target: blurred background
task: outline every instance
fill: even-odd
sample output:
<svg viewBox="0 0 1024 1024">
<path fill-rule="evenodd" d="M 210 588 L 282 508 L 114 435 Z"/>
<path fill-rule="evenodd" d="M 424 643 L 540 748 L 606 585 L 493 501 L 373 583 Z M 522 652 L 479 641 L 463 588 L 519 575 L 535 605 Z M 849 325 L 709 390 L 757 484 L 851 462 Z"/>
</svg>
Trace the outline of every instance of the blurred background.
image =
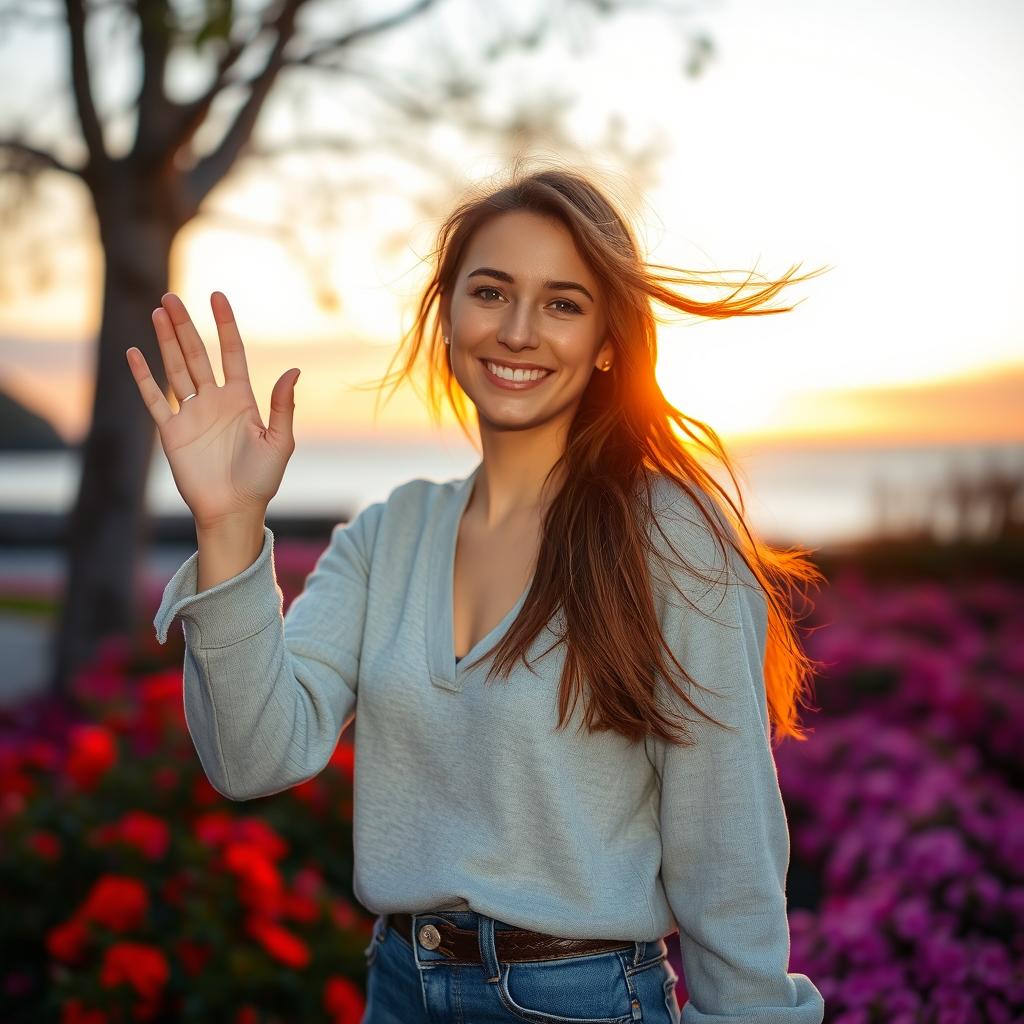
<svg viewBox="0 0 1024 1024">
<path fill-rule="evenodd" d="M 194 548 L 193 529 L 123 355 L 134 344 L 163 375 L 149 316 L 167 289 L 183 297 L 223 380 L 209 294 L 221 289 L 234 307 L 263 416 L 274 380 L 297 365 L 296 450 L 269 513 L 286 602 L 299 591 L 333 526 L 408 479 L 464 477 L 480 457 L 451 415 L 434 424 L 419 393 L 403 386 L 387 403 L 365 385 L 383 374 L 411 318 L 436 226 L 466 188 L 523 156 L 574 161 L 614 182 L 651 261 L 711 274 L 832 269 L 781 294 L 791 313 L 713 321 L 676 317 L 660 328 L 658 378 L 669 400 L 718 431 L 739 467 L 750 521 L 770 542 L 810 546 L 828 581 L 807 621 L 809 651 L 823 661 L 807 742 L 784 744 L 777 755 L 794 839 L 790 883 L 793 963 L 824 991 L 829 1022 L 919 1024 L 1024 1020 L 1024 805 L 1024 706 L 1024 313 L 1019 302 L 1024 135 L 1015 129 L 1024 95 L 1024 8 L 1010 0 L 660 3 L 583 0 L 482 4 L 453 0 L 370 5 L 330 0 L 2 0 L 0 22 L 0 760 L 5 905 L 60 875 L 51 899 L 11 916 L 0 936 L 0 992 L 14 1020 L 359 1020 L 368 916 L 350 894 L 351 735 L 326 773 L 292 793 L 233 807 L 206 786 L 181 720 L 181 630 L 159 648 L 151 624 L 165 582 Z M 338 858 L 324 871 L 325 836 Z"/>
</svg>

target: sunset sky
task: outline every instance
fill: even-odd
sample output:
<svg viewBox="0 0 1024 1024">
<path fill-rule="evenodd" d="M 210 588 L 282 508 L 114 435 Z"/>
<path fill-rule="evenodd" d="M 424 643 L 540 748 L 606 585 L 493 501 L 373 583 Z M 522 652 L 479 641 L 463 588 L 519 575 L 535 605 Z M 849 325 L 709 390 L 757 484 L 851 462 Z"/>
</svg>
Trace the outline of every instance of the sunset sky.
<svg viewBox="0 0 1024 1024">
<path fill-rule="evenodd" d="M 1024 440 L 1024 310 L 1020 303 L 1024 137 L 1017 128 L 1024 95 L 1024 6 L 1010 0 L 829 3 L 735 1 L 700 7 L 686 25 L 709 33 L 718 53 L 697 81 L 678 71 L 686 48 L 648 13 L 597 25 L 585 56 L 564 64 L 558 31 L 548 39 L 543 79 L 580 96 L 565 122 L 582 144 L 593 138 L 592 162 L 616 172 L 596 144 L 608 115 L 620 114 L 633 147 L 660 134 L 665 153 L 651 184 L 636 183 L 638 226 L 648 260 L 693 269 L 778 276 L 797 263 L 803 273 L 827 264 L 834 270 L 783 291 L 773 304 L 802 303 L 786 315 L 678 322 L 661 327 L 658 378 L 671 401 L 728 437 L 781 442 L 812 437 L 835 440 Z M 413 177 L 408 165 L 377 156 L 361 158 L 347 180 L 377 177 L 389 183 L 372 194 L 338 193 L 333 223 L 309 242 L 319 272 L 340 297 L 337 310 L 318 307 L 310 273 L 274 240 L 203 218 L 184 231 L 174 250 L 172 285 L 192 311 L 219 373 L 219 353 L 207 297 L 215 288 L 228 294 L 247 342 L 255 392 L 265 414 L 273 381 L 290 366 L 301 366 L 296 415 L 297 437 L 423 431 L 430 419 L 415 393 L 399 394 L 373 419 L 373 396 L 349 388 L 382 373 L 405 327 L 435 226 L 402 190 Z M 51 419 L 65 437 L 76 440 L 86 425 L 91 399 L 101 266 L 83 191 L 49 174 L 47 210 L 34 225 L 54 259 L 55 284 L 41 292 L 30 289 L 18 244 L 4 243 L 0 305 L 0 386 Z M 38 31 L 0 45 L 0 121 L 5 132 L 26 121 L 32 90 L 60 92 L 63 42 Z M 209 208 L 253 222 L 285 217 L 295 197 L 253 166 L 212 195 Z M 498 169 L 497 154 L 440 128 L 428 139 L 471 179 Z M 40 145 L 62 134 L 59 150 L 70 159 L 78 152 L 59 111 L 38 120 L 29 140 Z M 440 31 L 469 32 L 480 13 L 466 2 L 445 4 Z M 515 67 L 494 75 L 494 103 L 507 102 Z M 264 131 L 288 130 L 286 106 L 268 106 Z M 113 97 L 126 73 L 114 63 L 103 86 Z M 412 33 L 396 60 L 416 62 Z M 380 241 L 396 233 L 407 240 L 389 253 Z M 330 102 L 312 114 L 329 122 Z"/>
</svg>

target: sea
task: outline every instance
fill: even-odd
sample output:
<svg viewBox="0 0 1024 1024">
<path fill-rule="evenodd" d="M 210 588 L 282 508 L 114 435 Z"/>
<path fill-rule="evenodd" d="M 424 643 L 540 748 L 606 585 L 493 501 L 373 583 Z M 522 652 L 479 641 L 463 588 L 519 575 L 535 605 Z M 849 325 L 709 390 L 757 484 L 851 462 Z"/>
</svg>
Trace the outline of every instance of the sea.
<svg viewBox="0 0 1024 1024">
<path fill-rule="evenodd" d="M 1024 480 L 1024 440 L 986 443 L 857 444 L 790 443 L 725 447 L 739 475 L 739 495 L 725 472 L 704 456 L 702 460 L 735 500 L 742 496 L 749 524 L 770 541 L 816 548 L 929 524 L 938 538 L 964 528 L 964 484 L 981 496 L 1000 481 Z M 281 486 L 267 514 L 314 515 L 346 520 L 370 502 L 384 500 L 393 488 L 415 477 L 441 481 L 465 477 L 480 462 L 480 454 L 466 441 L 378 438 L 371 436 L 301 439 L 287 466 Z M 77 448 L 57 453 L 0 453 L 0 510 L 63 512 L 71 507 L 81 471 Z M 189 514 L 176 487 L 166 458 L 157 442 L 147 485 L 147 503 L 154 514 Z M 983 498 L 973 502 L 974 529 L 984 532 L 986 514 Z M 1024 501 L 1024 489 L 1018 486 L 1018 501 Z"/>
</svg>

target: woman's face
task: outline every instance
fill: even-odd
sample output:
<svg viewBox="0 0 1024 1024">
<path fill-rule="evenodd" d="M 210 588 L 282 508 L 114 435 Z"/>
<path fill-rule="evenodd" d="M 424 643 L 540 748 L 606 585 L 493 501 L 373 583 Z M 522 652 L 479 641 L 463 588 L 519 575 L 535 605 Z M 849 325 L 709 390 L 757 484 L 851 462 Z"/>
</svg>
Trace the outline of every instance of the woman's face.
<svg viewBox="0 0 1024 1024">
<path fill-rule="evenodd" d="M 476 407 L 482 424 L 523 429 L 574 412 L 595 368 L 612 359 L 612 345 L 605 341 L 606 325 L 603 298 L 597 281 L 581 258 L 567 229 L 557 220 L 526 211 L 514 211 L 497 216 L 478 229 L 467 248 L 452 291 L 441 303 L 442 325 L 450 343 L 450 355 L 455 378 Z M 537 381 L 496 380 L 487 363 L 508 367 L 540 367 L 544 372 Z"/>
</svg>

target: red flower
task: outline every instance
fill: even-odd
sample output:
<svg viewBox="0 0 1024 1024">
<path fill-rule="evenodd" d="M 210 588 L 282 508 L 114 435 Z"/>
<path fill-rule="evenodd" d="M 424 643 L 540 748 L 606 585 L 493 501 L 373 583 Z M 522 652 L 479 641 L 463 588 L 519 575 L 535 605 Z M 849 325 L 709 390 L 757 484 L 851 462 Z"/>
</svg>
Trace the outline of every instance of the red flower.
<svg viewBox="0 0 1024 1024">
<path fill-rule="evenodd" d="M 196 779 L 193 786 L 192 800 L 195 805 L 205 807 L 217 805 L 223 802 L 224 797 L 212 787 L 205 775 L 199 774 Z"/>
<path fill-rule="evenodd" d="M 139 728 L 157 735 L 171 725 L 177 732 L 185 725 L 182 675 L 181 668 L 151 675 L 141 681 L 138 690 L 140 700 L 139 717 Z"/>
<path fill-rule="evenodd" d="M 137 928 L 143 920 L 149 904 L 147 889 L 137 879 L 125 876 L 105 875 L 96 882 L 90 891 L 80 911 L 84 918 L 100 923 L 117 932 L 123 932 Z"/>
<path fill-rule="evenodd" d="M 224 866 L 240 881 L 240 899 L 248 905 L 258 907 L 263 913 L 272 915 L 278 912 L 284 889 L 283 882 L 277 868 L 260 848 L 246 843 L 231 843 L 224 849 Z"/>
<path fill-rule="evenodd" d="M 47 861 L 54 861 L 59 858 L 61 851 L 61 844 L 58 836 L 49 830 L 35 830 L 29 834 L 26 841 L 30 849 L 38 856 Z"/>
<path fill-rule="evenodd" d="M 341 741 L 337 745 L 329 760 L 329 764 L 339 770 L 351 782 L 354 778 L 355 749 L 352 743 L 347 741 Z"/>
<path fill-rule="evenodd" d="M 163 819 L 143 811 L 132 811 L 125 814 L 118 824 L 118 834 L 121 841 L 136 848 L 150 860 L 157 860 L 165 856 L 170 840 L 170 829 Z"/>
<path fill-rule="evenodd" d="M 21 759 L 23 764 L 47 771 L 53 770 L 59 763 L 60 758 L 58 748 L 51 742 L 44 739 L 37 738 L 28 740 L 20 750 Z"/>
<path fill-rule="evenodd" d="M 193 826 L 196 837 L 205 844 L 211 846 L 218 846 L 229 840 L 232 834 L 234 818 L 229 814 L 222 811 L 204 813 L 196 818 Z"/>
<path fill-rule="evenodd" d="M 331 976 L 326 981 L 323 994 L 324 1009 L 336 1024 L 359 1024 L 365 1010 L 365 1003 L 363 995 L 357 986 L 347 978 L 340 976 Z"/>
<path fill-rule="evenodd" d="M 316 901 L 310 897 L 296 891 L 283 893 L 282 908 L 282 913 L 287 917 L 305 923 L 313 922 L 319 917 L 320 909 Z"/>
<path fill-rule="evenodd" d="M 351 904 L 342 898 L 331 900 L 330 908 L 331 916 L 336 926 L 343 930 L 347 930 L 355 926 L 357 920 L 357 916 Z"/>
<path fill-rule="evenodd" d="M 164 705 L 177 708 L 181 705 L 183 690 L 182 670 L 178 667 L 146 676 L 140 681 L 138 692 L 143 704 L 152 705 Z"/>
<path fill-rule="evenodd" d="M 233 1024 L 258 1024 L 259 1018 L 257 1010 L 251 1005 L 247 1004 L 240 1007 L 236 1012 L 233 1020 Z"/>
<path fill-rule="evenodd" d="M 135 848 L 148 859 L 153 861 L 161 859 L 165 854 L 170 842 L 170 831 L 168 825 L 160 818 L 143 811 L 131 811 L 122 816 L 117 822 L 103 824 L 93 829 L 89 835 L 90 842 L 102 846 L 115 842 L 120 842 Z"/>
<path fill-rule="evenodd" d="M 114 944 L 106 950 L 100 973 L 100 983 L 109 988 L 126 983 L 144 1000 L 151 1001 L 158 997 L 169 979 L 170 972 L 166 958 L 161 950 L 148 944 L 124 942 Z"/>
<path fill-rule="evenodd" d="M 5 794 L 17 794 L 23 796 L 31 796 L 36 788 L 36 784 L 32 777 L 23 771 L 23 766 L 18 763 L 12 755 L 0 759 L 0 786 Z"/>
<path fill-rule="evenodd" d="M 320 868 L 313 864 L 306 864 L 295 873 L 293 881 L 294 890 L 304 896 L 314 898 L 320 895 L 323 889 L 323 874 Z"/>
<path fill-rule="evenodd" d="M 260 848 L 270 860 L 278 861 L 288 853 L 288 844 L 275 830 L 262 819 L 255 817 L 237 818 L 234 823 L 233 838 L 238 841 L 248 843 Z"/>
<path fill-rule="evenodd" d="M 89 937 L 86 922 L 80 917 L 76 915 L 67 921 L 52 928 L 46 935 L 46 947 L 51 956 L 56 959 L 75 964 L 81 960 L 85 952 Z"/>
<path fill-rule="evenodd" d="M 233 842 L 247 845 L 257 849 L 269 860 L 276 861 L 284 857 L 289 849 L 287 841 L 262 819 L 257 817 L 235 817 L 222 811 L 206 812 L 197 817 L 194 824 L 194 830 L 197 838 L 208 845 L 218 846 Z"/>
<path fill-rule="evenodd" d="M 318 777 L 313 777 L 291 788 L 291 796 L 315 811 L 323 809 L 327 803 L 326 794 L 322 783 Z"/>
<path fill-rule="evenodd" d="M 6 790 L 0 780 L 0 826 L 5 825 L 19 815 L 26 809 L 28 802 L 23 794 Z"/>
<path fill-rule="evenodd" d="M 110 730 L 100 725 L 79 724 L 72 727 L 71 734 L 71 741 L 65 768 L 66 772 L 82 790 L 92 790 L 103 776 L 115 762 L 117 757 L 116 742 L 114 735 Z"/>
<path fill-rule="evenodd" d="M 246 929 L 248 934 L 258 942 L 270 956 L 287 966 L 298 968 L 307 966 L 312 956 L 306 944 L 297 936 L 269 920 L 252 917 L 247 920 Z"/>
<path fill-rule="evenodd" d="M 73 998 L 66 1001 L 62 1007 L 61 1024 L 106 1024 L 108 1019 L 105 1013 L 98 1009 L 86 1009 L 81 1001 Z"/>
</svg>

